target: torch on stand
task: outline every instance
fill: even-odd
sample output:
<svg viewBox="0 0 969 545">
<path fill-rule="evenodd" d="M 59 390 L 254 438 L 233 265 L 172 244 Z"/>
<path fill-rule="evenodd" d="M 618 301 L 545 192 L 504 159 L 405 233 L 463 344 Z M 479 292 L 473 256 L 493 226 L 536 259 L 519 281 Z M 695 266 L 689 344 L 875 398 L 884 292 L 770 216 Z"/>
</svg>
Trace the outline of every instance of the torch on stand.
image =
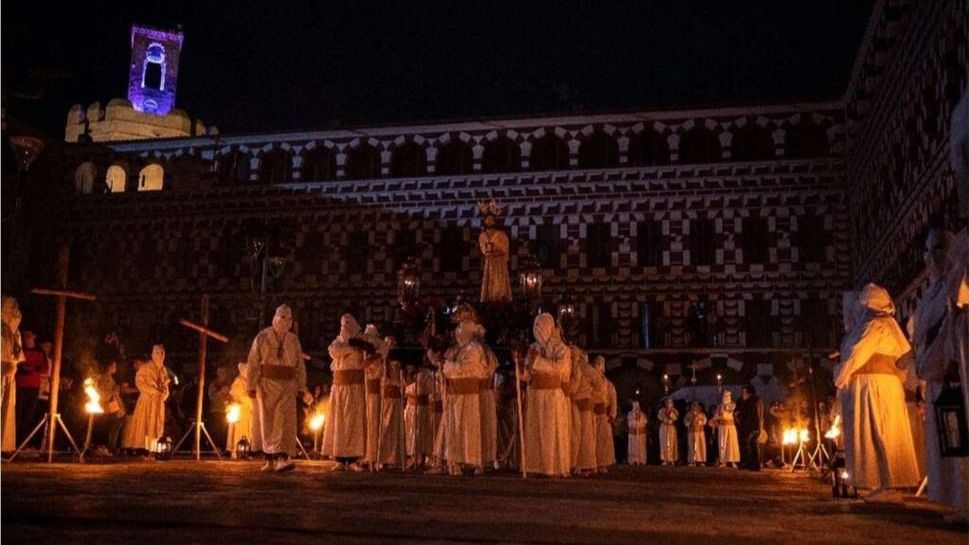
<svg viewBox="0 0 969 545">
<path fill-rule="evenodd" d="M 84 462 L 85 454 L 90 450 L 93 432 L 94 419 L 96 415 L 103 414 L 104 410 L 100 403 L 100 396 L 95 386 L 93 378 L 88 377 L 83 384 L 85 393 L 88 397 L 88 401 L 85 405 L 85 411 L 88 415 L 86 435 L 83 448 L 79 454 L 79 461 Z"/>
</svg>

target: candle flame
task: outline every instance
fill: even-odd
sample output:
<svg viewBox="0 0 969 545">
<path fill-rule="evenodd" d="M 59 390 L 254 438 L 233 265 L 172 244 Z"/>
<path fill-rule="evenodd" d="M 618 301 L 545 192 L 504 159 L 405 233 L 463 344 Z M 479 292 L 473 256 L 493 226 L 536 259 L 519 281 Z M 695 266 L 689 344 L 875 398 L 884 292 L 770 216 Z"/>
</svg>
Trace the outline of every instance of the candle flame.
<svg viewBox="0 0 969 545">
<path fill-rule="evenodd" d="M 241 405 L 238 403 L 232 403 L 227 406 L 226 412 L 226 419 L 228 423 L 233 424 L 237 423 L 240 419 L 241 413 Z"/>
<path fill-rule="evenodd" d="M 85 411 L 89 414 L 103 414 L 104 410 L 100 403 L 100 395 L 95 386 L 93 378 L 88 377 L 83 384 L 85 393 L 88 397 L 88 401 L 85 405 Z"/>
</svg>

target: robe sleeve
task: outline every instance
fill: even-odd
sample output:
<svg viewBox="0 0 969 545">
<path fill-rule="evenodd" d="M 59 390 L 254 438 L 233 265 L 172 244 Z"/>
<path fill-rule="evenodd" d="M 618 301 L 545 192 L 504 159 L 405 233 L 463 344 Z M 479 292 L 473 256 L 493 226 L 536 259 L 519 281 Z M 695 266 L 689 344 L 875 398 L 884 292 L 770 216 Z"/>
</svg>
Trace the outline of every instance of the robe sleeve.
<svg viewBox="0 0 969 545">
<path fill-rule="evenodd" d="M 151 363 L 144 363 L 137 373 L 135 379 L 135 384 L 140 393 L 151 395 L 160 395 L 165 393 L 165 391 L 157 381 L 153 380 L 152 374 L 149 366 L 154 365 Z"/>
<path fill-rule="evenodd" d="M 533 361 L 532 366 L 533 371 L 540 373 L 555 374 L 560 373 L 566 357 L 568 357 L 568 350 L 563 343 L 555 343 L 540 351 Z"/>
<path fill-rule="evenodd" d="M 846 388 L 855 372 L 867 363 L 870 358 L 875 354 L 878 346 L 879 336 L 879 328 L 876 324 L 876 320 L 871 320 L 865 325 L 865 329 L 859 337 L 859 340 L 850 348 L 849 353 L 845 355 L 844 360 L 840 367 L 840 371 L 835 379 L 835 386 L 840 389 Z"/>
<path fill-rule="evenodd" d="M 256 390 L 261 376 L 261 362 L 260 353 L 262 334 L 257 334 L 252 343 L 247 360 L 248 365 L 247 382 L 247 390 L 252 391 Z"/>
</svg>

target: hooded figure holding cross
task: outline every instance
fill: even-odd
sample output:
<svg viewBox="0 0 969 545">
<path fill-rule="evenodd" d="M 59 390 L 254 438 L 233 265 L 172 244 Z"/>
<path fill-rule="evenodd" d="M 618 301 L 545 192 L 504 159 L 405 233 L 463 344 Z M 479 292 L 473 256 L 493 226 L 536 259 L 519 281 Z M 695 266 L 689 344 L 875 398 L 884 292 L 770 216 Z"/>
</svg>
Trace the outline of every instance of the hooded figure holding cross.
<svg viewBox="0 0 969 545">
<path fill-rule="evenodd" d="M 253 342 L 248 357 L 248 383 L 249 397 L 256 399 L 255 408 L 262 424 L 262 441 L 266 462 L 261 471 L 281 472 L 294 469 L 294 465 L 289 459 L 296 451 L 297 427 L 297 395 L 302 393 L 304 399 L 313 399 L 306 387 L 306 374 L 300 342 L 295 334 L 291 332 L 293 317 L 290 306 L 280 305 L 276 310 L 272 324 L 258 333 Z"/>
</svg>

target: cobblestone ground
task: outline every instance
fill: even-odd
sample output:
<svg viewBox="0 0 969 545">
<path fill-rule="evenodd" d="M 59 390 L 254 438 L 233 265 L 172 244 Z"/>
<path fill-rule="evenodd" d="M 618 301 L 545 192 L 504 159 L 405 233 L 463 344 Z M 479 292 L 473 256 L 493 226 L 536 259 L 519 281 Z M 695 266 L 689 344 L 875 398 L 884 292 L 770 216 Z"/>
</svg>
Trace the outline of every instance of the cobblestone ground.
<svg viewBox="0 0 969 545">
<path fill-rule="evenodd" d="M 874 506 L 855 501 L 830 499 L 830 489 L 805 475 L 779 471 L 751 472 L 712 468 L 620 467 L 601 477 L 563 480 L 522 479 L 506 472 L 476 477 L 453 477 L 390 473 L 333 473 L 329 462 L 298 462 L 298 471 L 280 475 L 260 473 L 258 462 L 172 461 L 162 462 L 63 464 L 14 463 L 1 466 L 0 482 L 3 543 L 89 543 L 93 544 L 138 543 L 212 544 L 217 543 L 533 543 L 700 544 L 723 543 L 934 544 L 966 544 L 967 528 L 943 523 L 944 512 L 919 499 L 910 498 L 901 506 Z"/>
</svg>

